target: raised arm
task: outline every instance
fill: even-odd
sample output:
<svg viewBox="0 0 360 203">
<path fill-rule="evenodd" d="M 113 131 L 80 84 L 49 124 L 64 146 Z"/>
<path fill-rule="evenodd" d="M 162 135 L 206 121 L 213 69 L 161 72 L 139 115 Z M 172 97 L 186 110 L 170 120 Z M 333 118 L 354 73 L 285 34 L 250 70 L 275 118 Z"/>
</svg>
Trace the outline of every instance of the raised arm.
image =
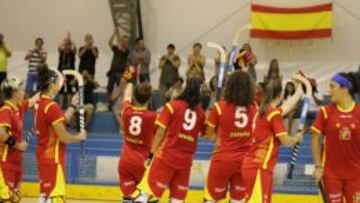
<svg viewBox="0 0 360 203">
<path fill-rule="evenodd" d="M 281 106 L 282 110 L 283 110 L 282 115 L 283 116 L 287 115 L 289 112 L 295 108 L 303 93 L 301 84 L 298 84 L 295 94 Z M 299 81 L 306 86 L 306 94 L 309 96 L 313 95 L 312 94 L 312 88 L 310 82 L 304 77 L 299 74 L 294 75 L 294 79 Z"/>
<path fill-rule="evenodd" d="M 127 101 L 132 101 L 133 88 L 133 84 L 132 83 L 128 83 L 125 90 L 123 98 L 123 101 L 129 100 Z"/>
</svg>

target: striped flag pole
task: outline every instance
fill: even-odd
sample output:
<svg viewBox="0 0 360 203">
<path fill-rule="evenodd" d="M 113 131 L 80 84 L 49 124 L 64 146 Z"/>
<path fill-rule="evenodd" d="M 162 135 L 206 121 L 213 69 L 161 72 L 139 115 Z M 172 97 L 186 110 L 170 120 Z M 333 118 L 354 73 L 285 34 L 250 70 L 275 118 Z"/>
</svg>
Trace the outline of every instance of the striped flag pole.
<svg viewBox="0 0 360 203">
<path fill-rule="evenodd" d="M 235 63 L 237 54 L 239 49 L 239 41 L 240 37 L 243 32 L 251 29 L 251 25 L 247 24 L 245 25 L 243 25 L 240 29 L 239 28 L 235 34 L 232 44 L 230 57 L 229 64 L 227 71 L 232 71 L 234 70 L 234 66 L 233 64 Z"/>
<path fill-rule="evenodd" d="M 217 84 L 217 88 L 216 97 L 218 101 L 221 97 L 221 91 L 223 83 L 223 80 L 225 72 L 225 71 L 226 53 L 222 46 L 219 45 L 219 44 L 211 42 L 208 42 L 207 45 L 209 48 L 213 48 L 217 50 L 220 54 L 220 71 L 218 77 Z"/>
<path fill-rule="evenodd" d="M 79 92 L 78 90 L 79 98 L 79 114 L 80 130 L 81 132 L 85 132 L 85 122 L 84 103 L 84 83 L 82 75 L 78 72 L 74 70 L 64 70 L 63 73 L 65 75 L 72 75 L 77 80 L 79 87 Z M 85 155 L 85 144 L 83 140 L 81 143 L 81 156 L 84 157 Z"/>
</svg>

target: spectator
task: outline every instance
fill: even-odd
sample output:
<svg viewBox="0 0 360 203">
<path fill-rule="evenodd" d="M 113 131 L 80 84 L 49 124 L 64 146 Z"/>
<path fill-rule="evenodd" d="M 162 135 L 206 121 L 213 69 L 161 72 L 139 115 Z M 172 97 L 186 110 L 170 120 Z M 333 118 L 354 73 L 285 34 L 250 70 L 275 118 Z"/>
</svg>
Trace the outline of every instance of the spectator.
<svg viewBox="0 0 360 203">
<path fill-rule="evenodd" d="M 122 124 L 121 120 L 121 116 L 122 102 L 124 91 L 127 85 L 128 81 L 123 77 L 121 77 L 120 80 L 121 81 L 117 83 L 120 84 L 115 88 L 114 89 L 111 95 L 110 99 L 113 105 L 112 106 L 112 111 L 115 118 L 118 121 L 119 125 L 119 132 L 121 135 L 122 128 L 121 124 Z"/>
<path fill-rule="evenodd" d="M 206 60 L 205 55 L 204 57 L 201 53 L 202 45 L 199 43 L 195 43 L 193 46 L 193 53 L 188 56 L 188 60 L 189 70 L 186 72 L 191 72 L 190 69 L 201 69 L 199 70 L 203 73 L 201 74 L 204 75 L 203 70 L 205 66 Z"/>
<path fill-rule="evenodd" d="M 165 94 L 173 84 L 177 81 L 178 81 L 179 75 L 178 70 L 180 66 L 180 60 L 179 56 L 175 54 L 175 47 L 172 43 L 167 46 L 167 54 L 161 57 L 159 64 L 159 68 L 161 69 L 160 84 L 159 88 L 161 105 L 164 105 L 166 101 L 166 97 Z"/>
<path fill-rule="evenodd" d="M 200 77 L 203 80 L 205 80 L 205 77 L 203 69 L 205 65 L 206 61 L 206 59 L 201 53 L 202 45 L 199 43 L 195 43 L 193 46 L 193 53 L 188 56 L 188 63 L 189 67 L 187 71 L 186 70 L 186 75 L 187 77 L 196 76 Z"/>
<path fill-rule="evenodd" d="M 209 107 L 211 102 L 211 90 L 205 80 L 204 79 L 200 89 L 201 93 L 201 106 L 205 112 Z"/>
<path fill-rule="evenodd" d="M 91 75 L 93 79 L 95 75 L 95 67 L 96 61 L 98 57 L 99 53 L 98 49 L 94 44 L 93 36 L 90 34 L 86 34 L 85 39 L 85 45 L 79 49 L 78 57 L 80 58 L 79 68 L 79 72 L 81 73 L 85 70 L 87 70 L 90 75 Z"/>
<path fill-rule="evenodd" d="M 267 75 L 264 76 L 264 83 L 267 83 L 271 81 L 278 80 L 281 82 L 282 80 L 282 75 L 280 75 L 280 71 L 279 64 L 277 59 L 272 59 L 270 63 L 270 64 Z"/>
<path fill-rule="evenodd" d="M 44 41 L 42 38 L 37 38 L 35 41 L 35 48 L 31 49 L 27 54 L 25 58 L 25 60 L 29 61 L 28 69 L 26 86 L 25 91 L 25 98 L 29 98 L 33 93 L 37 91 L 37 86 L 36 88 L 38 75 L 37 70 L 38 67 L 45 64 L 46 62 L 47 56 L 47 52 L 43 49 Z"/>
<path fill-rule="evenodd" d="M 253 54 L 252 49 L 249 43 L 244 43 L 242 47 L 242 50 L 245 50 L 247 54 L 245 55 L 248 62 L 247 64 L 248 70 L 248 72 L 250 75 L 254 80 L 255 83 L 257 80 L 257 75 L 256 71 L 255 66 L 257 63 L 257 59 L 255 55 Z"/>
<path fill-rule="evenodd" d="M 107 74 L 108 78 L 107 93 L 109 97 L 110 97 L 113 91 L 114 87 L 118 86 L 121 78 L 125 70 L 128 56 L 129 55 L 128 42 L 128 36 L 124 35 L 119 35 L 117 30 L 115 30 L 113 34 L 110 38 L 109 41 L 109 45 L 113 53 L 113 57 L 110 69 Z M 115 37 L 116 39 L 116 43 L 114 43 Z"/>
<path fill-rule="evenodd" d="M 217 89 L 217 77 L 216 75 L 212 77 L 209 82 L 210 98 L 210 100 L 207 110 L 211 110 L 213 107 L 217 99 L 216 97 Z"/>
<path fill-rule="evenodd" d="M 1 32 L 0 35 L 0 84 L 3 83 L 1 82 L 7 78 L 7 60 L 10 56 L 11 58 L 11 52 L 8 48 L 5 43 L 3 34 Z"/>
<path fill-rule="evenodd" d="M 257 83 L 255 89 L 255 102 L 258 107 L 259 105 L 260 107 L 261 103 L 265 90 L 265 85 L 266 87 L 265 83 L 261 82 L 259 83 Z"/>
<path fill-rule="evenodd" d="M 130 63 L 137 66 L 140 66 L 139 75 L 139 79 L 140 83 L 146 82 L 150 82 L 150 70 L 151 54 L 149 50 L 145 47 L 143 38 L 140 37 L 136 39 L 136 46 L 134 50 L 132 51 L 131 52 L 129 56 Z"/>
<path fill-rule="evenodd" d="M 199 66 L 195 65 L 191 66 L 186 72 L 186 76 L 188 77 L 195 76 L 199 77 L 203 80 L 205 80 L 204 72 L 202 70 Z"/>
<path fill-rule="evenodd" d="M 75 70 L 76 50 L 76 46 L 71 37 L 70 33 L 68 32 L 67 36 L 58 48 L 59 56 L 58 70 L 61 72 L 64 70 Z M 61 89 L 59 93 L 59 105 L 64 108 L 64 100 L 65 98 L 66 104 L 69 104 L 71 100 L 71 97 L 74 92 L 72 91 L 74 87 L 70 85 L 74 77 L 69 75 L 66 75 L 64 86 Z"/>
<path fill-rule="evenodd" d="M 82 73 L 83 78 L 84 82 L 84 102 L 85 122 L 85 127 L 88 128 L 88 126 L 93 116 L 95 109 L 95 103 L 94 94 L 94 90 L 99 87 L 99 86 L 98 82 L 95 81 L 92 76 L 87 70 L 83 70 Z M 74 85 L 74 87 L 76 82 L 77 81 L 73 80 L 74 81 L 72 85 Z"/>
<path fill-rule="evenodd" d="M 165 94 L 166 99 L 166 103 L 167 102 L 171 100 L 177 99 L 178 96 L 182 93 L 184 80 L 180 77 L 178 77 L 173 84 L 168 90 Z"/>
</svg>

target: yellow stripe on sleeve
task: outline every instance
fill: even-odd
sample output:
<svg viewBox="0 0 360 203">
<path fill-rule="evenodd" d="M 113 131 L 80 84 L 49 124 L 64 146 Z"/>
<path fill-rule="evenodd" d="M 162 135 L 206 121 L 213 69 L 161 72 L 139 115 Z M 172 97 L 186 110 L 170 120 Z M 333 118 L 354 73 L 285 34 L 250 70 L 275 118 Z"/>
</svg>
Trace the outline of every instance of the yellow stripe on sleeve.
<svg viewBox="0 0 360 203">
<path fill-rule="evenodd" d="M 279 114 L 281 115 L 280 111 L 279 110 L 275 110 L 277 111 L 274 111 L 268 115 L 267 120 L 269 123 L 271 121 L 273 117 Z"/>
<path fill-rule="evenodd" d="M 173 108 L 170 103 L 166 103 L 166 107 L 167 107 L 171 114 L 175 113 L 174 112 Z"/>
</svg>

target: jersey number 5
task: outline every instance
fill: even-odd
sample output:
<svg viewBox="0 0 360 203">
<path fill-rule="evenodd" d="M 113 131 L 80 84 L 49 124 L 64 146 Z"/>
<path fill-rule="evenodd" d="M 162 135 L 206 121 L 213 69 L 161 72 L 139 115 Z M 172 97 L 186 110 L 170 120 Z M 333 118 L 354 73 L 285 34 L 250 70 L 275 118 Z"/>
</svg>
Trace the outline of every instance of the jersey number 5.
<svg viewBox="0 0 360 203">
<path fill-rule="evenodd" d="M 235 122 L 234 122 L 236 127 L 239 128 L 244 128 L 248 123 L 248 119 L 249 121 L 246 111 L 247 109 L 243 107 L 238 107 L 236 108 L 235 117 Z"/>
</svg>

